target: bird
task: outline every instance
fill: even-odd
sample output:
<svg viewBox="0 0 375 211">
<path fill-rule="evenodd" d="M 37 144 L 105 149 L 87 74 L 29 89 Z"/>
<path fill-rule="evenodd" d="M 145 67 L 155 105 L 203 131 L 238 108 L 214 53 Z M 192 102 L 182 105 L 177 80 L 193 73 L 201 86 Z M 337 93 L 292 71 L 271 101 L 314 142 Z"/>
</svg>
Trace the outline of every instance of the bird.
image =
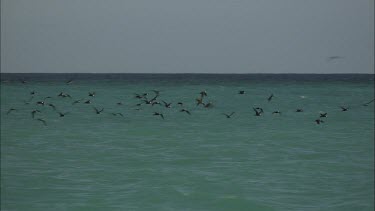
<svg viewBox="0 0 375 211">
<path fill-rule="evenodd" d="M 55 104 L 54 106 L 52 103 L 50 103 L 47 105 L 53 108 L 53 110 L 56 110 Z"/>
<path fill-rule="evenodd" d="M 207 96 L 207 92 L 204 90 L 205 91 L 201 91 L 199 94 L 201 95 L 201 98 L 204 98 L 202 97 Z"/>
<path fill-rule="evenodd" d="M 183 103 L 182 102 L 178 102 L 177 105 L 183 106 Z"/>
<path fill-rule="evenodd" d="M 31 96 L 28 101 L 26 101 L 24 100 L 25 105 L 30 104 L 30 103 L 34 97 L 35 96 Z"/>
<path fill-rule="evenodd" d="M 66 93 L 60 92 L 58 96 L 57 94 L 57 96 L 65 98 L 66 97 L 72 98 L 71 97 L 70 95 Z"/>
<path fill-rule="evenodd" d="M 261 108 L 253 108 L 254 112 L 255 112 L 255 116 L 261 116 L 263 112 L 263 109 Z"/>
<path fill-rule="evenodd" d="M 70 84 L 74 81 L 71 79 L 70 79 L 66 82 L 66 84 Z"/>
<path fill-rule="evenodd" d="M 237 93 L 240 94 L 245 94 L 245 91 L 241 90 Z"/>
<path fill-rule="evenodd" d="M 327 113 L 320 113 L 320 117 L 323 118 L 323 117 L 327 117 Z"/>
<path fill-rule="evenodd" d="M 303 112 L 303 109 L 296 109 L 296 112 Z"/>
<path fill-rule="evenodd" d="M 204 104 L 205 109 L 206 108 L 212 108 L 213 107 L 213 103 L 212 102 L 208 102 L 210 103 Z"/>
<path fill-rule="evenodd" d="M 98 114 L 99 114 L 104 111 L 104 108 L 103 108 L 100 110 L 96 109 L 98 108 L 93 107 L 97 115 Z"/>
<path fill-rule="evenodd" d="M 165 107 L 167 108 L 171 108 L 171 104 L 173 103 L 168 103 L 164 101 L 161 102 L 163 102 Z"/>
<path fill-rule="evenodd" d="M 221 113 L 227 117 L 225 118 L 231 118 L 232 115 L 236 113 L 234 112 L 232 112 L 232 113 L 228 115 L 229 114 L 223 113 Z"/>
<path fill-rule="evenodd" d="M 64 117 L 65 115 L 69 113 L 70 112 L 61 113 L 63 112 L 58 112 L 60 117 Z"/>
<path fill-rule="evenodd" d="M 38 118 L 37 120 L 43 123 L 45 125 L 43 126 L 47 126 L 47 124 L 45 120 L 44 119 Z"/>
<path fill-rule="evenodd" d="M 119 105 L 123 105 L 123 103 L 122 102 L 118 102 L 115 104 Z"/>
<path fill-rule="evenodd" d="M 343 110 L 341 111 L 348 111 L 348 107 L 346 107 L 341 106 L 339 107 Z"/>
<path fill-rule="evenodd" d="M 88 100 L 83 103 L 87 104 L 91 104 L 91 102 L 92 101 Z"/>
<path fill-rule="evenodd" d="M 35 95 L 37 93 L 35 91 L 31 91 L 30 93 L 31 95 Z"/>
<path fill-rule="evenodd" d="M 154 112 L 153 116 L 154 115 L 157 116 L 157 115 L 161 116 L 162 119 L 164 119 L 164 118 L 163 114 L 162 114 L 158 112 Z"/>
<path fill-rule="evenodd" d="M 320 119 L 316 119 L 315 121 L 317 124 L 324 123 L 324 121 Z"/>
<path fill-rule="evenodd" d="M 89 92 L 88 96 L 94 97 L 95 96 L 95 92 Z"/>
<path fill-rule="evenodd" d="M 124 117 L 122 113 L 110 113 L 114 116 L 115 116 L 119 115 L 123 117 Z"/>
<path fill-rule="evenodd" d="M 197 104 L 197 106 L 202 105 L 200 104 L 205 105 L 203 102 L 203 98 L 202 97 L 200 98 L 196 98 Z"/>
<path fill-rule="evenodd" d="M 76 100 L 71 104 L 74 105 L 81 102 L 83 99 L 79 99 L 81 100 Z"/>
<path fill-rule="evenodd" d="M 32 117 L 34 120 L 35 115 L 37 112 L 40 113 L 42 112 L 38 110 L 34 110 L 32 111 L 31 112 Z"/>
<path fill-rule="evenodd" d="M 150 90 L 153 91 L 158 97 L 160 95 L 160 91 L 158 90 Z"/>
<path fill-rule="evenodd" d="M 40 105 L 44 106 L 45 102 L 43 101 L 39 101 L 35 103 L 38 105 Z"/>
<path fill-rule="evenodd" d="M 268 102 L 270 102 L 274 96 L 272 93 L 268 98 L 268 100 L 267 98 Z"/>
<path fill-rule="evenodd" d="M 371 103 L 374 102 L 375 99 L 372 100 L 368 102 L 363 104 L 363 106 L 367 106 Z"/>
<path fill-rule="evenodd" d="M 331 61 L 339 59 L 343 59 L 345 57 L 339 56 L 330 56 L 326 58 L 327 63 L 328 62 L 332 62 Z"/>
<path fill-rule="evenodd" d="M 180 112 L 184 112 L 190 115 L 192 114 L 187 110 L 185 109 L 181 109 Z"/>
<path fill-rule="evenodd" d="M 160 105 L 160 102 L 156 101 L 154 101 L 150 104 L 153 106 L 156 105 Z"/>
<path fill-rule="evenodd" d="M 20 81 L 22 84 L 26 84 L 28 82 L 26 80 L 20 79 Z"/>
<path fill-rule="evenodd" d="M 18 109 L 10 108 L 7 113 L 7 115 L 11 113 L 12 111 L 16 111 Z"/>
<path fill-rule="evenodd" d="M 272 114 L 281 114 L 281 112 L 277 110 L 277 111 L 272 112 Z"/>
</svg>

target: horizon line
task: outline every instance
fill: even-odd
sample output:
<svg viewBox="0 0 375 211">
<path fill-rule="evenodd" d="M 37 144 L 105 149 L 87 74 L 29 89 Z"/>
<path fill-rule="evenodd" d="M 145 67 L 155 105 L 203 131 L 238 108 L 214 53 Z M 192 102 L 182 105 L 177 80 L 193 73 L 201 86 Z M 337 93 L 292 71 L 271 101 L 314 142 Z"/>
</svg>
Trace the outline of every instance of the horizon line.
<svg viewBox="0 0 375 211">
<path fill-rule="evenodd" d="M 280 74 L 278 75 L 287 74 L 304 75 L 311 74 L 309 75 L 314 75 L 322 74 L 320 75 L 340 74 L 363 74 L 374 75 L 375 73 L 327 73 L 208 73 L 204 72 L 200 73 L 147 73 L 149 72 L 141 73 L 130 72 L 128 73 L 111 72 L 105 73 L 99 72 L 64 72 L 55 72 L 51 73 L 47 72 L 34 72 L 30 73 L 24 72 L 12 72 L 14 73 L 6 72 L 0 72 L 0 74 L 177 74 L 175 75 L 181 74 L 179 75 L 186 74 L 198 74 L 225 75 L 242 75 L 261 74 Z"/>
</svg>

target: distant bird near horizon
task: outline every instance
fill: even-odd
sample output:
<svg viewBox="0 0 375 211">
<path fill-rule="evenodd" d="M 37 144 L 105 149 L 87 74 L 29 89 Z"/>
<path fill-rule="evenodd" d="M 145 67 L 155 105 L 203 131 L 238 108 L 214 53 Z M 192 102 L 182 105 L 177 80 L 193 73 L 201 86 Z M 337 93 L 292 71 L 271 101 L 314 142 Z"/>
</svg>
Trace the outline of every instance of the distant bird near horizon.
<svg viewBox="0 0 375 211">
<path fill-rule="evenodd" d="M 256 108 L 253 107 L 254 113 L 255 111 L 255 116 L 261 116 L 263 112 L 263 109 L 258 107 Z"/>
<path fill-rule="evenodd" d="M 53 108 L 53 110 L 56 110 L 55 104 L 54 106 L 52 103 L 50 103 L 47 105 Z"/>
<path fill-rule="evenodd" d="M 324 121 L 320 119 L 316 119 L 315 121 L 317 124 L 324 123 Z"/>
<path fill-rule="evenodd" d="M 100 110 L 99 110 L 95 107 L 93 107 L 97 115 L 98 114 L 99 114 L 103 112 L 104 110 L 104 108 L 103 108 Z"/>
<path fill-rule="evenodd" d="M 11 108 L 10 108 L 7 113 L 7 115 L 11 113 L 13 111 L 17 111 L 17 109 Z"/>
<path fill-rule="evenodd" d="M 40 118 L 38 118 L 37 121 L 39 121 L 43 123 L 45 127 L 46 125 L 47 127 L 47 124 L 45 120 Z"/>
<path fill-rule="evenodd" d="M 320 117 L 323 118 L 323 117 L 327 117 L 327 113 L 326 112 L 324 113 L 320 113 Z"/>
<path fill-rule="evenodd" d="M 190 111 L 189 111 L 185 109 L 181 109 L 180 112 L 184 112 L 190 115 L 191 115 Z"/>
<path fill-rule="evenodd" d="M 122 113 L 110 113 L 114 116 L 115 116 L 119 115 L 123 117 L 124 117 Z"/>
<path fill-rule="evenodd" d="M 70 112 L 61 113 L 63 112 L 58 112 L 58 113 L 60 117 L 64 117 L 65 115 L 69 113 Z"/>
<path fill-rule="evenodd" d="M 70 79 L 65 83 L 69 85 L 70 84 L 73 82 L 73 79 Z"/>
<path fill-rule="evenodd" d="M 245 94 L 245 91 L 241 90 L 237 93 L 240 94 Z"/>
<path fill-rule="evenodd" d="M 234 112 L 230 113 L 232 114 L 221 113 L 227 117 L 225 118 L 232 118 L 230 117 L 236 113 Z"/>
<path fill-rule="evenodd" d="M 31 112 L 32 117 L 34 120 L 35 115 L 37 112 L 40 113 L 42 112 L 38 110 L 34 110 L 32 111 Z"/>
<path fill-rule="evenodd" d="M 343 110 L 341 111 L 348 111 L 348 107 L 346 107 L 341 106 L 339 107 Z"/>
<path fill-rule="evenodd" d="M 344 57 L 340 56 L 330 56 L 326 58 L 326 61 L 329 62 L 334 61 L 332 60 L 344 59 Z"/>
<path fill-rule="evenodd" d="M 81 102 L 81 101 L 85 99 L 79 99 L 81 100 L 76 100 L 71 104 L 74 105 Z"/>
<path fill-rule="evenodd" d="M 296 112 L 303 112 L 303 109 L 296 109 Z"/>
<path fill-rule="evenodd" d="M 157 116 L 161 116 L 162 119 L 164 119 L 164 115 L 163 114 L 158 112 L 154 112 L 153 116 L 154 115 Z"/>
<path fill-rule="evenodd" d="M 268 102 L 270 102 L 274 96 L 272 93 L 268 98 L 268 100 L 267 98 Z"/>
<path fill-rule="evenodd" d="M 171 104 L 173 103 L 168 103 L 163 100 L 162 102 L 163 102 L 165 107 L 167 108 L 171 108 Z"/>
<path fill-rule="evenodd" d="M 205 89 L 204 91 L 201 91 L 200 93 L 202 99 L 204 96 L 207 96 L 207 93 Z"/>
<path fill-rule="evenodd" d="M 367 106 L 371 103 L 374 102 L 375 99 L 372 100 L 366 103 L 362 104 L 363 106 Z"/>
</svg>

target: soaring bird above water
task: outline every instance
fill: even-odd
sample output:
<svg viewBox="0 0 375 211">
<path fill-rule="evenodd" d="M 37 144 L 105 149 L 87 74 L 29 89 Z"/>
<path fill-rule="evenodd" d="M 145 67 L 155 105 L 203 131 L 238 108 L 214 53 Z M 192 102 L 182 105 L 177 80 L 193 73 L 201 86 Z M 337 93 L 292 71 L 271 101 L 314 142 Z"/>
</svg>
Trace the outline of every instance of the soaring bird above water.
<svg viewBox="0 0 375 211">
<path fill-rule="evenodd" d="M 234 112 L 232 112 L 232 113 L 228 115 L 229 114 L 223 113 L 221 113 L 227 117 L 225 118 L 231 118 L 232 115 L 236 113 Z"/>
</svg>

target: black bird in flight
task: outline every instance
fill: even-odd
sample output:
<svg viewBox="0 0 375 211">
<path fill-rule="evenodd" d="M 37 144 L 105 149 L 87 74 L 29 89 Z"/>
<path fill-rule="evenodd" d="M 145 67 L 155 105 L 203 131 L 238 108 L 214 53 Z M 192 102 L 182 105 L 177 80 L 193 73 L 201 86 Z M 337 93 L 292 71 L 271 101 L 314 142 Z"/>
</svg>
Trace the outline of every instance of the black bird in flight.
<svg viewBox="0 0 375 211">
<path fill-rule="evenodd" d="M 53 110 L 56 110 L 55 104 L 54 106 L 52 103 L 50 103 L 47 105 L 53 108 Z"/>
<path fill-rule="evenodd" d="M 70 112 L 61 113 L 63 112 L 58 112 L 60 117 L 64 117 L 65 115 L 69 113 Z"/>
<path fill-rule="evenodd" d="M 303 109 L 296 109 L 296 112 L 303 112 Z"/>
<path fill-rule="evenodd" d="M 207 92 L 205 90 L 200 92 L 201 98 L 204 98 L 202 97 L 207 96 Z"/>
<path fill-rule="evenodd" d="M 255 112 L 255 116 L 261 116 L 263 112 L 263 109 L 261 108 L 253 108 L 254 112 Z"/>
<path fill-rule="evenodd" d="M 73 79 L 69 79 L 66 83 L 67 84 L 71 84 L 73 81 Z"/>
<path fill-rule="evenodd" d="M 344 57 L 340 56 L 330 56 L 326 58 L 326 61 L 329 62 L 334 61 L 332 60 L 344 59 Z"/>
<path fill-rule="evenodd" d="M 18 109 L 10 108 L 7 113 L 7 115 L 11 113 L 12 111 L 16 111 Z"/>
<path fill-rule="evenodd" d="M 317 124 L 324 123 L 324 121 L 320 119 L 316 119 L 315 121 Z"/>
<path fill-rule="evenodd" d="M 168 103 L 164 101 L 161 102 L 163 102 L 165 107 L 167 108 L 171 108 L 171 104 L 173 103 Z"/>
<path fill-rule="evenodd" d="M 88 96 L 94 97 L 95 96 L 95 92 L 89 92 Z"/>
<path fill-rule="evenodd" d="M 187 110 L 185 109 L 181 109 L 180 112 L 184 112 L 190 115 L 192 114 Z"/>
<path fill-rule="evenodd" d="M 236 113 L 234 112 L 232 112 L 232 113 L 228 115 L 229 114 L 223 113 L 221 113 L 227 117 L 225 118 L 231 118 L 232 115 Z"/>
<path fill-rule="evenodd" d="M 32 117 L 34 120 L 34 117 L 37 112 L 40 113 L 42 112 L 38 110 L 34 110 L 32 111 L 31 112 Z"/>
<path fill-rule="evenodd" d="M 323 117 L 327 117 L 327 113 L 320 113 L 320 117 L 323 118 Z"/>
<path fill-rule="evenodd" d="M 100 110 L 99 110 L 95 107 L 93 107 L 97 115 L 98 114 L 99 114 L 104 111 L 104 108 L 103 108 Z"/>
<path fill-rule="evenodd" d="M 157 116 L 161 116 L 162 119 L 164 119 L 164 118 L 163 114 L 162 114 L 158 112 L 154 112 L 153 116 L 154 115 Z"/>
<path fill-rule="evenodd" d="M 74 105 L 81 102 L 83 99 L 79 99 L 81 100 L 76 100 L 71 104 Z"/>
<path fill-rule="evenodd" d="M 45 120 L 44 119 L 38 118 L 37 120 L 43 123 L 45 125 L 43 126 L 47 126 L 47 124 Z"/>
<path fill-rule="evenodd" d="M 122 113 L 112 113 L 113 116 L 115 116 L 119 115 L 123 117 L 124 117 Z"/>
<path fill-rule="evenodd" d="M 267 98 L 268 102 L 270 102 L 274 96 L 272 93 L 268 98 L 268 100 Z"/>
<path fill-rule="evenodd" d="M 375 99 L 372 100 L 368 102 L 363 104 L 363 106 L 367 106 L 371 103 L 374 102 Z"/>
<path fill-rule="evenodd" d="M 343 111 L 348 111 L 349 108 L 347 107 L 340 106 L 340 107 L 342 110 Z"/>
<path fill-rule="evenodd" d="M 241 90 L 237 93 L 240 94 L 245 94 L 245 91 Z"/>
<path fill-rule="evenodd" d="M 272 112 L 272 114 L 281 114 L 281 112 L 277 110 L 277 111 Z"/>
</svg>

